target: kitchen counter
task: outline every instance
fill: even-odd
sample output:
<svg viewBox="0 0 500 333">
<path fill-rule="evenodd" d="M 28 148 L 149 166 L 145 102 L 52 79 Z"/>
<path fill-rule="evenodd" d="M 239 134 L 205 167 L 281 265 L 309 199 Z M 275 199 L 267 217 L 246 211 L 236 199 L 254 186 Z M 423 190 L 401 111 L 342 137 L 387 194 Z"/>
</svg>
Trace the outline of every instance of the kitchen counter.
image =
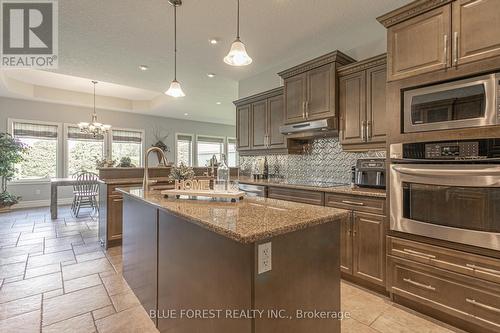
<svg viewBox="0 0 500 333">
<path fill-rule="evenodd" d="M 101 179 L 101 182 L 106 184 L 109 185 L 114 185 L 133 184 L 135 183 L 142 184 L 143 180 L 143 178 L 113 178 L 109 179 Z M 154 177 L 149 179 L 151 180 L 149 181 L 155 181 L 158 183 L 170 183 L 173 181 L 168 177 Z"/>
<path fill-rule="evenodd" d="M 242 243 L 250 243 L 339 219 L 347 217 L 348 211 L 340 209 L 325 207 L 321 207 L 279 200 L 264 198 L 248 197 L 236 203 L 207 200 L 166 199 L 159 191 L 150 191 L 146 193 L 141 189 L 129 188 L 127 189 L 119 189 L 120 192 L 140 199 L 147 203 L 167 211 L 212 231 Z"/>
<path fill-rule="evenodd" d="M 238 179 L 240 183 L 245 184 L 278 187 L 306 190 L 322 192 L 329 193 L 337 193 L 354 195 L 383 198 L 387 197 L 386 190 L 382 189 L 363 188 L 359 187 L 351 188 L 351 185 L 346 185 L 327 187 L 312 186 L 292 184 L 285 183 L 279 180 L 255 180 L 251 178 L 242 178 Z"/>
</svg>

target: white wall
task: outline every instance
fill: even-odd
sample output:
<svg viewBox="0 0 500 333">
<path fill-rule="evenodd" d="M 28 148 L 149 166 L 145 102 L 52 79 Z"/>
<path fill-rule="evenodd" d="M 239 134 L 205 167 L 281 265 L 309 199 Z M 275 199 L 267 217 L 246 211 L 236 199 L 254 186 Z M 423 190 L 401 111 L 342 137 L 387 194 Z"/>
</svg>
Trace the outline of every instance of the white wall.
<svg viewBox="0 0 500 333">
<path fill-rule="evenodd" d="M 160 126 L 170 133 L 165 143 L 170 147 L 170 152 L 166 155 L 169 161 L 174 161 L 174 145 L 176 132 L 189 133 L 204 135 L 236 137 L 235 127 L 226 125 L 168 118 L 129 113 L 104 110 L 98 110 L 99 121 L 120 128 L 145 129 L 145 148 L 149 147 L 156 142 L 153 133 L 154 126 Z M 92 109 L 88 108 L 25 100 L 0 97 L 0 132 L 7 131 L 8 118 L 48 121 L 62 123 L 78 123 L 82 121 L 89 121 Z M 37 184 L 13 184 L 9 185 L 9 191 L 22 197 L 23 201 L 49 200 L 50 196 L 50 187 L 49 183 Z M 59 198 L 71 197 L 71 188 L 60 188 Z M 151 161 L 155 162 L 155 156 L 151 156 Z"/>
</svg>

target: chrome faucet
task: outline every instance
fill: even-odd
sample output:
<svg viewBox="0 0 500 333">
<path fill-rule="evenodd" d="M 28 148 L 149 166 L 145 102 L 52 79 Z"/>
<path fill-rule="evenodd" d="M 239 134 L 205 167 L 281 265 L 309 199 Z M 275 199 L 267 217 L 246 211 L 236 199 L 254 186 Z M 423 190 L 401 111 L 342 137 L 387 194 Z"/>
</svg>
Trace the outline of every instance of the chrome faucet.
<svg viewBox="0 0 500 333">
<path fill-rule="evenodd" d="M 157 147 L 152 147 L 147 150 L 145 154 L 144 165 L 143 189 L 145 193 L 146 192 L 149 191 L 149 185 L 150 185 L 149 181 L 149 177 L 148 162 L 149 154 L 154 151 L 160 153 L 163 164 L 166 166 L 168 165 L 167 159 L 165 154 L 164 151 Z"/>
</svg>

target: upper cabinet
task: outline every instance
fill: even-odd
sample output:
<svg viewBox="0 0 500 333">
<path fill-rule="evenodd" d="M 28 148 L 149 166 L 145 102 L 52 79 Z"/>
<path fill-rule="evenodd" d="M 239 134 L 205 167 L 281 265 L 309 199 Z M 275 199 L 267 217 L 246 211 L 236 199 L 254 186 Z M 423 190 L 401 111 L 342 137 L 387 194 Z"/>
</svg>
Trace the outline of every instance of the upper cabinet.
<svg viewBox="0 0 500 333">
<path fill-rule="evenodd" d="M 378 18 L 379 22 L 388 28 L 387 41 L 387 55 L 388 79 L 391 81 L 442 70 L 453 70 L 461 65 L 500 56 L 500 7 L 497 0 L 444 0 L 440 1 L 428 0 L 419 0 Z"/>
<path fill-rule="evenodd" d="M 262 151 L 271 152 L 287 153 L 291 151 L 287 143 L 286 137 L 280 133 L 280 126 L 284 125 L 285 121 L 285 115 L 283 95 L 283 88 L 281 87 L 235 101 L 237 116 L 237 135 L 238 151 L 242 154 L 262 154 Z"/>
<path fill-rule="evenodd" d="M 278 73 L 284 79 L 284 97 L 285 123 L 289 124 L 332 117 L 337 117 L 338 99 L 338 88 L 336 71 L 339 66 L 346 65 L 355 61 L 339 51 L 335 51 L 331 53 Z"/>
<path fill-rule="evenodd" d="M 339 78 L 339 100 L 340 122 L 340 141 L 344 150 L 365 150 L 381 148 L 385 148 L 386 134 L 386 54 L 344 66 L 339 68 L 338 72 Z"/>
</svg>

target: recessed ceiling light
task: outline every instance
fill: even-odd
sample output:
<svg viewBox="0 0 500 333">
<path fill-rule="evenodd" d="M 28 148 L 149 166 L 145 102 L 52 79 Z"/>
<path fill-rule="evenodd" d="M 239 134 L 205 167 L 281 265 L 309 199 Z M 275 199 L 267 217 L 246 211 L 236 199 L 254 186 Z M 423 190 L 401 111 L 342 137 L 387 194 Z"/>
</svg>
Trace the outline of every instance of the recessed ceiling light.
<svg viewBox="0 0 500 333">
<path fill-rule="evenodd" d="M 207 75 L 209 78 L 213 78 L 217 75 L 214 73 L 207 73 Z"/>
<path fill-rule="evenodd" d="M 217 45 L 219 43 L 219 39 L 215 38 L 210 38 L 209 41 L 210 44 L 213 45 Z"/>
<path fill-rule="evenodd" d="M 219 101 L 215 103 L 218 105 L 220 105 L 223 104 Z"/>
<path fill-rule="evenodd" d="M 184 113 L 184 116 L 188 116 L 189 114 L 188 113 Z"/>
<path fill-rule="evenodd" d="M 139 69 L 143 71 L 146 71 L 150 68 L 146 65 L 141 65 L 140 64 Z"/>
</svg>

